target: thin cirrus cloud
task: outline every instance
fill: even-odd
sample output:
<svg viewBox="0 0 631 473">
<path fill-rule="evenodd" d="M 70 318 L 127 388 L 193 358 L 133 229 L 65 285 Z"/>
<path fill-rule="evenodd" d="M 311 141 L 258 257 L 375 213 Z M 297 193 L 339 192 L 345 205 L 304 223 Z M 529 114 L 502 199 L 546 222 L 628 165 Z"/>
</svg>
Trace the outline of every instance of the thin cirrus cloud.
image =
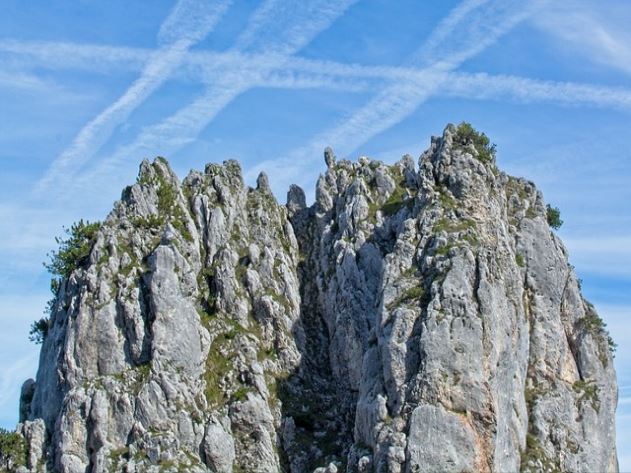
<svg viewBox="0 0 631 473">
<path fill-rule="evenodd" d="M 37 191 L 42 192 L 48 189 L 52 183 L 58 183 L 73 173 L 83 164 L 108 140 L 116 126 L 128 117 L 130 113 L 165 82 L 176 67 L 180 64 L 189 48 L 209 33 L 227 9 L 232 0 L 217 0 L 210 2 L 199 0 L 179 0 L 161 27 L 158 37 L 161 47 L 150 55 L 139 78 L 127 89 L 123 95 L 83 127 L 72 143 L 51 165 L 48 171 L 38 184 Z"/>
<path fill-rule="evenodd" d="M 34 75 L 21 72 L 14 72 L 0 71 L 0 87 L 15 89 L 20 89 L 24 90 L 37 91 L 49 90 L 52 84 Z"/>
<path fill-rule="evenodd" d="M 617 69 L 631 75 L 631 34 L 628 26 L 631 21 L 631 16 L 628 9 L 628 2 L 621 2 L 608 5 L 605 14 L 602 8 L 597 8 L 600 3 L 583 0 L 570 0 L 552 5 L 546 10 L 546 14 L 533 18 L 533 24 L 541 30 L 548 33 L 557 40 L 558 47 L 578 53 L 596 63 L 603 64 Z"/>
<path fill-rule="evenodd" d="M 565 243 L 572 255 L 572 260 L 574 264 L 587 274 L 593 275 L 613 277 L 624 279 L 631 279 L 631 236 L 625 236 L 613 237 L 609 235 L 601 235 L 587 237 L 565 238 Z"/>
<path fill-rule="evenodd" d="M 50 297 L 50 293 L 43 293 L 36 291 L 23 292 L 19 294 L 7 294 L 3 293 L 0 299 L 0 314 L 7 314 L 2 320 L 4 330 L 0 334 L 0 421 L 5 421 L 6 413 L 16 413 L 18 405 L 16 398 L 22 384 L 28 376 L 33 376 L 37 367 L 38 351 L 31 343 L 23 343 L 27 336 L 30 323 L 34 318 L 39 318 L 46 301 Z"/>
<path fill-rule="evenodd" d="M 409 63 L 417 64 L 423 67 L 432 67 L 442 70 L 452 70 L 468 59 L 478 54 L 491 45 L 521 22 L 529 17 L 535 12 L 543 8 L 551 0 L 469 0 L 458 5 L 434 30 L 429 37 L 408 60 Z"/>
<path fill-rule="evenodd" d="M 486 1 L 471 1 L 460 4 L 434 32 L 418 54 L 430 57 L 448 57 L 448 61 L 443 60 L 434 68 L 419 71 L 408 68 L 375 68 L 313 61 L 295 58 L 278 61 L 278 56 L 253 56 L 254 73 L 248 75 L 247 83 L 243 83 L 240 75 L 232 76 L 224 71 L 222 78 L 229 77 L 230 86 L 212 88 L 192 103 L 157 125 L 146 128 L 132 145 L 122 149 L 88 176 L 88 181 L 96 175 L 115 172 L 117 163 L 129 156 L 156 148 L 171 153 L 195 139 L 221 109 L 243 90 L 256 85 L 262 85 L 294 88 L 311 86 L 342 88 L 346 85 L 333 77 L 337 75 L 368 75 L 396 81 L 346 122 L 335 128 L 317 136 L 307 147 L 289 154 L 290 158 L 263 162 L 248 174 L 250 179 L 262 168 L 283 170 L 285 184 L 303 174 L 310 158 L 318 155 L 323 146 L 331 142 L 343 142 L 347 145 L 343 152 L 349 152 L 375 135 L 394 125 L 410 114 L 427 98 L 441 90 L 447 95 L 486 99 L 491 97 L 508 98 L 523 102 L 545 100 L 568 104 L 583 104 L 628 109 L 631 97 L 627 89 L 537 80 L 508 76 L 492 76 L 484 74 L 445 73 L 445 69 L 454 68 L 461 62 L 478 53 L 546 3 L 534 2 L 523 4 L 494 3 Z M 442 40 L 449 37 L 449 30 L 459 28 L 462 21 L 477 27 L 465 29 L 468 33 L 464 40 L 460 29 L 457 44 L 462 44 L 461 50 Z M 206 71 L 216 84 L 221 84 L 222 75 L 214 76 Z M 304 67 L 318 74 L 317 78 L 305 74 Z M 354 88 L 361 91 L 369 86 L 355 83 Z M 295 63 L 299 64 L 294 75 L 290 71 Z M 247 62 L 237 55 L 235 62 Z M 483 27 L 483 20 L 489 22 L 492 26 Z M 232 59 L 226 58 L 224 64 L 229 65 Z M 323 76 L 323 72 L 331 73 L 328 78 Z M 198 62 L 192 53 L 192 62 Z"/>
<path fill-rule="evenodd" d="M 38 358 L 36 353 L 29 353 L 24 356 L 14 361 L 9 365 L 5 365 L 5 367 L 0 373 L 0 406 L 4 406 L 12 396 L 12 389 L 16 386 L 20 386 L 24 381 L 24 372 L 32 372 L 34 367 L 36 367 Z"/>
<path fill-rule="evenodd" d="M 510 29 L 528 8 L 518 5 L 518 2 L 503 2 L 487 0 L 466 0 L 453 9 L 443 22 L 438 26 L 425 44 L 423 54 L 441 54 L 447 44 L 453 48 L 445 55 L 453 59 L 447 68 L 442 61 L 438 70 L 428 70 L 424 72 L 424 81 L 400 81 L 386 88 L 357 113 L 347 122 L 339 126 L 332 132 L 326 132 L 302 150 L 290 154 L 290 158 L 265 162 L 255 168 L 254 173 L 268 165 L 275 168 L 279 165 L 285 170 L 285 176 L 290 178 L 299 172 L 290 170 L 296 163 L 295 157 L 315 156 L 326 143 L 339 141 L 340 136 L 351 150 L 370 136 L 399 122 L 394 116 L 405 114 L 411 102 L 421 103 L 423 99 L 431 94 L 443 77 L 441 72 L 445 69 L 454 68 L 457 62 L 468 55 L 473 55 L 480 51 L 483 46 L 490 44 L 502 34 Z M 453 34 L 455 30 L 479 17 L 478 25 L 483 20 L 489 22 L 489 11 L 484 8 L 490 8 L 492 13 L 497 15 L 495 24 L 503 26 L 483 28 L 484 34 L 483 39 L 476 30 L 466 30 L 471 36 L 464 41 L 459 36 Z M 452 46 L 448 39 L 458 38 L 455 43 L 464 44 L 473 39 L 479 44 L 475 47 L 467 46 L 462 49 Z M 212 117 L 194 117 L 200 119 L 205 127 Z M 307 159 L 301 159 L 301 168 L 307 164 Z M 293 165 L 287 168 L 288 161 Z"/>
</svg>

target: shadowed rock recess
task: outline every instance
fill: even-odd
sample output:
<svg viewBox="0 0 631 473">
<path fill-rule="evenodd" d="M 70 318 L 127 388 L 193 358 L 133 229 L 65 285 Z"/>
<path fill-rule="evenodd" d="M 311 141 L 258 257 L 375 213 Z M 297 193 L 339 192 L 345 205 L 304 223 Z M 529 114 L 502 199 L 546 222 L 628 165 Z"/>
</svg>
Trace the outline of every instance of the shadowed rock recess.
<svg viewBox="0 0 631 473">
<path fill-rule="evenodd" d="M 318 179 L 315 204 L 307 208 L 303 191 L 292 185 L 286 205 L 278 205 L 263 173 L 254 189 L 245 187 L 238 162 L 211 164 L 179 181 L 163 159 L 142 163 L 137 183 L 128 187 L 98 231 L 88 258 L 61 283 L 52 309 L 50 327 L 43 343 L 37 379 L 24 384 L 19 429 L 28 444 L 28 463 L 19 471 L 92 472 L 420 472 L 617 471 L 614 418 L 618 392 L 608 337 L 592 305 L 585 300 L 563 244 L 548 226 L 543 198 L 532 182 L 508 176 L 496 168 L 494 153 L 484 150 L 450 124 L 416 163 L 409 155 L 392 165 L 360 157 L 359 162 L 337 161 L 331 149 L 324 151 L 328 171 Z"/>
</svg>

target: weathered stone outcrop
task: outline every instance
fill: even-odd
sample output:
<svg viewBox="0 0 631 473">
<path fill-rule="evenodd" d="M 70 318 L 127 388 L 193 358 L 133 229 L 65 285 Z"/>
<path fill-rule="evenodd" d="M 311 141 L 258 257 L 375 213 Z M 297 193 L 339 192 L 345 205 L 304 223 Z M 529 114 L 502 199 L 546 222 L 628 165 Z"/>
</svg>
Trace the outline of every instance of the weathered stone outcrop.
<svg viewBox="0 0 631 473">
<path fill-rule="evenodd" d="M 292 185 L 286 206 L 278 204 L 263 173 L 254 190 L 244 185 L 238 163 L 211 164 L 179 181 L 162 158 L 142 163 L 137 183 L 127 188 L 100 229 L 87 260 L 61 283 L 52 311 L 50 328 L 43 343 L 37 379 L 24 385 L 20 429 L 30 447 L 27 471 L 92 472 L 206 472 L 400 472 L 617 471 L 614 422 L 617 390 L 608 337 L 592 305 L 584 300 L 564 246 L 548 226 L 543 198 L 532 183 L 498 171 L 493 154 L 485 153 L 450 124 L 416 163 L 408 155 L 392 166 L 362 157 L 357 163 L 337 159 L 330 148 L 325 153 L 327 172 L 318 179 L 315 204 L 307 207 L 303 190 Z"/>
</svg>

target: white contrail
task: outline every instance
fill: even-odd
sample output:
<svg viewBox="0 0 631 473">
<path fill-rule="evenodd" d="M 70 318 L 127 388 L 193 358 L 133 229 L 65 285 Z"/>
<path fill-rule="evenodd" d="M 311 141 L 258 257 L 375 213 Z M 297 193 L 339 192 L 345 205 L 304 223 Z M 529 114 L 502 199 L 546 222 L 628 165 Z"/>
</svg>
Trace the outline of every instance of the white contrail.
<svg viewBox="0 0 631 473">
<path fill-rule="evenodd" d="M 235 51 L 226 52 L 197 51 L 188 53 L 181 66 L 171 78 L 216 85 L 220 79 L 230 73 L 241 76 L 248 74 L 251 82 L 258 71 L 270 69 L 267 73 L 257 76 L 261 79 L 256 86 L 292 89 L 314 88 L 355 92 L 369 92 L 375 81 L 388 82 L 409 81 L 419 83 L 426 81 L 428 72 L 417 67 L 393 66 L 369 66 L 303 58 L 296 56 L 284 59 L 281 67 L 270 67 L 276 61 L 281 62 L 278 55 L 263 53 L 248 54 Z M 629 95 L 631 90 L 627 88 L 570 82 L 546 81 L 509 75 L 492 75 L 485 73 L 468 73 L 450 72 L 442 76 L 446 79 L 438 84 L 437 93 L 476 99 L 495 99 L 506 98 L 522 102 L 547 101 L 571 105 L 590 105 L 625 110 L 630 108 Z M 148 49 L 89 45 L 68 43 L 0 41 L 0 52 L 10 52 L 35 58 L 39 67 L 72 68 L 91 70 L 95 69 L 94 57 L 117 68 L 126 66 L 132 70 L 140 69 L 152 52 Z M 48 89 L 54 84 L 45 82 L 30 74 L 14 73 L 0 73 L 0 84 L 8 87 L 43 88 Z"/>
<path fill-rule="evenodd" d="M 256 86 L 292 89 L 313 88 L 354 92 L 367 92 L 375 85 L 375 81 L 388 82 L 406 81 L 420 83 L 427 82 L 427 72 L 419 68 L 400 66 L 369 66 L 303 58 L 296 56 L 285 59 L 281 67 L 274 68 L 269 66 L 279 59 L 279 55 L 256 53 L 196 51 L 187 53 L 181 68 L 172 77 L 188 81 L 217 84 L 221 77 L 231 73 L 239 76 L 248 75 L 251 82 L 257 72 L 263 69 L 270 71 L 258 76 L 260 80 Z M 584 105 L 626 110 L 631 108 L 631 89 L 572 82 L 546 81 L 510 75 L 492 75 L 485 73 L 467 73 L 451 72 L 443 74 L 444 80 L 439 83 L 436 93 L 473 99 L 507 99 L 522 102 L 546 101 L 569 105 Z M 21 42 L 9 40 L 0 42 L 0 51 L 14 53 L 35 58 L 40 67 L 76 68 L 90 70 L 96 67 L 93 57 L 99 57 L 101 63 L 105 62 L 117 67 L 126 65 L 133 70 L 140 69 L 152 52 L 148 49 L 48 42 Z M 49 90 L 54 84 L 31 74 L 5 72 L 0 74 L 0 86 L 20 88 Z M 204 95 L 199 101 L 211 100 Z"/>
<path fill-rule="evenodd" d="M 220 74 L 207 88 L 204 94 L 197 98 L 193 102 L 159 123 L 144 128 L 134 142 L 119 149 L 80 180 L 85 182 L 92 180 L 93 176 L 113 173 L 120 168 L 120 163 L 132 157 L 136 158 L 142 154 L 169 154 L 195 139 L 223 108 L 243 92 L 260 84 L 268 73 L 283 67 L 289 56 L 306 45 L 318 34 L 325 29 L 358 0 L 313 0 L 308 2 L 303 0 L 268 0 L 252 16 L 242 35 L 237 40 L 230 53 L 249 52 L 268 52 L 257 64 L 257 69 L 250 70 L 244 75 L 242 70 L 231 70 L 224 74 Z"/>
<path fill-rule="evenodd" d="M 233 0 L 178 0 L 172 11 L 162 24 L 157 36 L 158 42 L 161 46 L 169 46 L 175 43 L 182 42 L 186 43 L 191 46 L 205 38 L 213 29 L 219 20 L 230 6 Z"/>
<path fill-rule="evenodd" d="M 410 66 L 429 64 L 425 69 L 424 76 L 404 78 L 384 88 L 372 99 L 351 116 L 336 126 L 317 135 L 305 146 L 291 152 L 284 158 L 262 162 L 248 173 L 249 179 L 262 169 L 283 169 L 287 176 L 291 174 L 290 168 L 299 167 L 303 169 L 314 161 L 326 145 L 333 145 L 342 155 L 346 155 L 371 138 L 398 123 L 416 110 L 418 106 L 437 91 L 441 83 L 448 79 L 447 73 L 492 44 L 530 14 L 544 2 L 536 0 L 527 3 L 522 0 L 466 0 L 450 12 L 408 62 Z M 295 170 L 296 176 L 304 173 Z"/>
<path fill-rule="evenodd" d="M 254 86 L 295 88 L 308 87 L 333 88 L 339 90 L 369 90 L 369 79 L 393 81 L 393 85 L 380 93 L 366 106 L 340 126 L 317 136 L 307 147 L 290 154 L 291 159 L 281 161 L 278 165 L 288 173 L 285 161 L 295 165 L 297 155 L 304 164 L 319 155 L 322 147 L 329 143 L 344 143 L 342 153 L 349 152 L 375 134 L 395 124 L 410 113 L 426 98 L 437 93 L 478 99 L 507 98 L 521 102 L 548 101 L 571 105 L 580 104 L 629 110 L 629 91 L 625 89 L 581 84 L 544 81 L 510 76 L 491 76 L 487 74 L 464 74 L 445 71 L 445 61 L 431 68 L 368 66 L 313 60 L 295 57 L 289 58 L 277 53 L 279 46 L 271 44 L 271 55 L 262 46 L 251 45 L 242 38 L 256 36 L 249 32 L 237 42 L 247 52 L 231 51 L 226 53 L 204 52 L 188 52 L 184 61 L 188 67 L 187 79 L 210 81 L 216 86 L 193 102 L 159 124 L 146 128 L 132 145 L 120 150 L 98 170 L 112 169 L 124 159 L 142 152 L 151 154 L 151 148 L 172 151 L 192 141 L 214 116 L 240 92 Z M 487 0 L 463 2 L 434 32 L 419 50 L 431 55 L 462 59 L 479 52 L 480 44 L 489 44 L 533 11 L 539 3 L 535 2 L 513 11 L 504 6 L 502 10 Z M 462 20 L 474 24 L 466 41 L 461 38 L 452 42 L 465 46 L 460 50 L 444 40 L 454 28 L 460 30 Z M 486 6 L 499 15 L 496 28 L 484 28 L 480 19 L 489 20 L 488 10 L 473 15 L 473 9 Z M 113 47 L 111 55 L 130 61 L 143 54 L 141 50 L 131 48 L 118 51 Z M 33 52 L 33 47 L 0 41 L 0 50 Z M 267 12 L 272 12 L 277 2 L 266 3 Z M 255 16 L 254 24 L 264 25 L 260 14 Z M 261 166 L 277 167 L 268 161 Z M 259 26 L 249 29 L 253 32 L 263 28 Z"/>
<path fill-rule="evenodd" d="M 423 44 L 414 54 L 422 65 L 426 66 L 435 64 L 438 60 L 434 57 L 434 52 L 440 49 L 443 44 L 453 39 L 452 35 L 454 31 L 469 15 L 473 13 L 479 8 L 486 4 L 491 0 L 464 0 L 451 11 L 449 15 L 442 20 L 433 31 L 429 38 Z"/>
<path fill-rule="evenodd" d="M 317 136 L 307 147 L 290 154 L 288 160 L 291 166 L 302 166 L 326 144 L 344 142 L 352 150 L 371 136 L 390 127 L 412 112 L 418 105 L 433 93 L 441 77 L 441 70 L 427 70 L 425 75 L 434 79 L 421 85 L 413 81 L 401 81 L 384 89 L 365 107 L 347 121 L 331 131 Z M 212 87 L 209 97 L 201 97 L 193 103 L 159 125 L 145 129 L 131 146 L 124 147 L 103 163 L 88 179 L 105 171 L 109 174 L 119 167 L 118 163 L 142 152 L 148 154 L 154 149 L 161 153 L 170 154 L 180 146 L 194 140 L 197 136 L 226 104 L 216 101 L 216 87 Z M 446 41 L 434 41 L 434 37 L 445 38 L 456 29 L 466 29 L 469 40 L 487 45 L 510 28 L 524 15 L 525 7 L 514 7 L 518 0 L 504 1 L 511 8 L 498 6 L 499 2 L 476 0 L 464 0 L 434 31 L 427 43 L 436 43 L 435 47 L 429 48 L 427 54 L 443 51 Z M 272 61 L 268 68 L 261 68 L 252 79 L 252 83 L 245 86 L 241 80 L 227 88 L 236 96 L 258 82 L 265 73 L 284 64 L 283 59 Z M 264 19 L 275 17 L 273 13 L 280 3 L 286 11 L 286 5 L 280 0 L 269 0 L 251 20 L 254 25 L 265 25 Z M 276 20 L 276 33 L 271 35 L 270 41 L 274 41 L 285 31 L 289 31 L 289 36 L 297 38 L 297 46 L 305 36 L 304 30 L 294 22 L 289 30 L 281 28 Z M 249 38 L 255 38 L 254 32 L 262 27 L 254 27 L 236 42 L 241 50 L 250 51 Z M 480 30 L 463 27 L 477 16 L 485 21 L 493 21 L 493 27 L 481 28 L 482 21 L 477 21 Z M 456 59 L 462 61 L 465 57 L 464 52 L 453 50 L 444 55 L 451 58 L 451 68 L 455 67 Z M 326 20 L 314 21 L 313 14 L 305 18 L 316 32 L 328 24 Z M 271 45 L 263 49 L 288 54 L 298 49 Z M 500 16 L 489 19 L 489 11 L 480 12 L 480 7 L 489 4 L 493 13 Z M 310 9 L 333 17 L 337 10 Z M 467 45 L 464 49 L 472 55 L 479 52 L 480 48 Z M 175 142 L 170 138 L 174 132 L 181 133 Z M 269 161 L 263 164 L 275 167 Z M 208 112 L 199 114 L 205 107 Z M 182 127 L 182 123 L 187 123 L 187 128 Z M 320 0 L 321 6 L 327 4 Z M 284 164 L 282 169 L 289 170 Z M 446 67 L 441 63 L 441 69 Z"/>
<path fill-rule="evenodd" d="M 180 64 L 189 48 L 209 33 L 229 6 L 232 0 L 217 0 L 213 2 L 205 2 L 201 0 L 179 0 L 160 30 L 158 39 L 163 45 L 151 55 L 140 76 L 127 90 L 123 95 L 87 124 L 82 129 L 72 143 L 52 164 L 46 174 L 38 184 L 37 190 L 42 192 L 61 179 L 66 179 L 93 155 L 108 139 L 117 125 L 127 118 L 132 111 L 165 82 L 176 67 Z"/>
<path fill-rule="evenodd" d="M 524 103 L 543 101 L 548 101 L 568 105 L 583 105 L 612 108 L 629 111 L 631 107 L 631 89 L 618 87 L 610 87 L 568 82 L 545 81 L 507 75 L 492 76 L 485 73 L 469 74 L 456 72 L 448 75 L 446 80 L 440 87 L 440 92 L 447 95 L 479 99 L 497 99 L 506 98 Z"/>
<path fill-rule="evenodd" d="M 3 63 L 8 63 L 28 68 L 33 66 L 57 69 L 75 69 L 100 73 L 107 73 L 125 71 L 141 72 L 154 50 L 143 48 L 135 48 L 124 46 L 115 46 L 95 44 L 82 44 L 70 42 L 48 41 L 28 41 L 8 39 L 0 40 L 0 51 L 3 55 Z"/>
<path fill-rule="evenodd" d="M 433 96 L 440 95 L 480 100 L 496 100 L 505 99 L 521 103 L 548 102 L 571 106 L 590 106 L 627 111 L 631 111 L 631 88 L 604 86 L 583 83 L 540 80 L 510 75 L 492 75 L 485 73 L 437 72 L 400 68 L 391 68 L 383 71 L 375 71 L 375 76 L 386 80 L 412 82 L 420 83 L 434 90 Z M 268 74 L 260 86 L 291 89 L 315 88 L 353 92 L 365 92 L 371 90 L 372 83 L 355 78 L 355 70 L 347 75 L 345 70 L 340 70 L 335 74 L 320 74 L 305 72 L 289 65 L 284 69 Z M 366 79 L 371 76 L 368 70 L 366 75 L 358 75 Z"/>
<path fill-rule="evenodd" d="M 423 46 L 413 56 L 412 63 L 430 63 L 423 76 L 404 79 L 388 86 L 351 117 L 334 128 L 318 135 L 307 148 L 310 152 L 316 147 L 320 149 L 327 144 L 334 144 L 345 154 L 352 151 L 375 135 L 390 128 L 415 111 L 418 106 L 434 93 L 447 78 L 444 72 L 453 70 L 463 62 L 474 56 L 493 43 L 532 12 L 532 7 L 538 2 L 509 1 L 505 0 L 489 1 L 472 0 L 463 3 L 450 14 L 447 20 L 440 24 Z"/>
<path fill-rule="evenodd" d="M 625 88 L 568 82 L 547 81 L 508 75 L 492 75 L 484 73 L 452 73 L 445 75 L 445 81 L 440 83 L 438 91 L 443 94 L 479 99 L 494 99 L 505 98 L 527 102 L 546 100 L 559 103 L 595 106 L 629 110 L 629 89 Z M 316 88 L 354 92 L 369 91 L 373 81 L 425 81 L 427 73 L 421 69 L 409 67 L 373 66 L 292 57 L 285 60 L 282 67 L 274 68 L 262 76 L 258 86 L 280 88 Z M 152 50 L 134 48 L 40 42 L 27 43 L 7 41 L 0 43 L 0 51 L 9 51 L 27 55 L 38 54 L 37 60 L 47 61 L 41 66 L 64 67 L 74 67 L 90 70 L 94 67 L 93 58 L 98 56 L 114 65 L 128 64 L 132 67 L 140 68 Z M 218 79 L 229 72 L 253 74 L 275 61 L 279 56 L 264 54 L 247 54 L 235 52 L 188 52 L 185 62 L 187 67 L 177 72 L 187 71 L 179 79 L 205 83 L 217 83 Z M 50 89 L 55 83 L 45 82 L 31 74 L 0 72 L 0 86 L 20 88 Z M 69 58 L 70 64 L 63 58 Z"/>
</svg>

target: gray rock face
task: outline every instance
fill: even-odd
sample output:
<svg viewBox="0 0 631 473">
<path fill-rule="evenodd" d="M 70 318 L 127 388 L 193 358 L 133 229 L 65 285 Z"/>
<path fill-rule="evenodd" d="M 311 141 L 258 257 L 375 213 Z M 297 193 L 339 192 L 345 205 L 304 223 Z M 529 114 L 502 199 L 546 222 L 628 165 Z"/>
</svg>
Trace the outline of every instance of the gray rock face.
<svg viewBox="0 0 631 473">
<path fill-rule="evenodd" d="M 62 283 L 51 314 L 51 325 L 43 345 L 36 382 L 24 384 L 19 430 L 29 444 L 28 472 L 88 472 L 398 472 L 617 471 L 614 420 L 617 397 L 616 380 L 607 335 L 593 307 L 583 299 L 565 248 L 548 226 L 543 198 L 532 183 L 505 175 L 474 146 L 464 144 L 451 124 L 421 157 L 417 166 L 409 155 L 390 166 L 363 157 L 357 162 L 337 160 L 329 148 L 325 154 L 327 172 L 318 179 L 315 204 L 307 208 L 303 190 L 292 185 L 286 207 L 277 203 L 263 173 L 254 189 L 245 187 L 238 163 L 211 164 L 179 181 L 162 158 L 142 163 L 137 183 L 127 188 L 102 226 L 87 261 Z"/>
</svg>

